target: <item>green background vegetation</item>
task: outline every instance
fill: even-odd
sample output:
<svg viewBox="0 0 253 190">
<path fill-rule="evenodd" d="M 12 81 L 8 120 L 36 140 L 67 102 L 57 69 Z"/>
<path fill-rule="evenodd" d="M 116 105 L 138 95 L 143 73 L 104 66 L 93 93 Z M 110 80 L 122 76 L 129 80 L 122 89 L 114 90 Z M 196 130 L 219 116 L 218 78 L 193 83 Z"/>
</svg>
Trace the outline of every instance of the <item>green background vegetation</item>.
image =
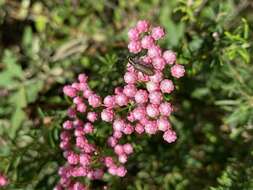
<svg viewBox="0 0 253 190">
<path fill-rule="evenodd" d="M 122 77 L 126 63 L 122 54 L 127 48 L 127 30 L 140 19 L 146 19 L 155 24 L 164 26 L 168 34 L 161 43 L 163 47 L 176 51 L 179 63 L 184 64 L 187 70 L 187 75 L 176 82 L 177 89 L 172 98 L 176 111 L 170 119 L 179 137 L 175 144 L 166 144 L 160 135 L 153 137 L 132 138 L 135 148 L 135 153 L 127 164 L 129 172 L 124 179 L 107 175 L 104 180 L 110 189 L 145 190 L 201 190 L 248 190 L 253 189 L 253 82 L 252 46 L 253 2 L 249 0 L 133 0 L 19 0 L 0 0 L 0 169 L 10 178 L 11 184 L 5 189 L 44 190 L 51 190 L 58 180 L 57 169 L 64 161 L 61 152 L 58 147 L 60 126 L 66 115 L 65 111 L 69 103 L 62 93 L 62 86 L 74 80 L 78 73 L 87 73 L 90 78 L 90 85 L 103 96 L 111 92 L 114 87 L 123 84 Z M 106 133 L 100 133 L 101 138 L 105 137 Z M 101 182 L 96 182 L 98 190 Z"/>
</svg>

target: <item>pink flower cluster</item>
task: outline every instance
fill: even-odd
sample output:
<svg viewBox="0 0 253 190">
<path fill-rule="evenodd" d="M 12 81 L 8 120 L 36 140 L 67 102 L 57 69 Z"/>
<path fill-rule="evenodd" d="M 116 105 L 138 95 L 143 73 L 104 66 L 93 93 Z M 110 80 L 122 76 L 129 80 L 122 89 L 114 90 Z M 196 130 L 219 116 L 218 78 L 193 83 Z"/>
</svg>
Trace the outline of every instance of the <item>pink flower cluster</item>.
<svg viewBox="0 0 253 190">
<path fill-rule="evenodd" d="M 93 162 L 99 163 L 103 161 L 98 149 L 94 143 L 88 141 L 88 137 L 95 133 L 94 124 L 98 119 L 99 115 L 95 109 L 101 106 L 101 97 L 94 92 L 90 89 L 87 83 L 87 76 L 84 74 L 80 74 L 78 77 L 78 82 L 74 82 L 72 85 L 68 85 L 63 88 L 64 94 L 72 98 L 73 104 L 68 110 L 67 112 L 69 119 L 63 123 L 63 129 L 60 135 L 61 142 L 60 143 L 60 148 L 64 151 L 63 154 L 68 163 L 61 167 L 58 172 L 61 178 L 58 184 L 55 188 L 55 190 L 69 189 L 70 190 L 85 190 L 88 188 L 79 181 L 74 178 L 86 177 L 92 180 L 99 179 L 103 178 L 104 172 L 103 168 L 97 167 L 93 167 Z"/>
<path fill-rule="evenodd" d="M 6 176 L 0 173 L 0 188 L 3 187 L 7 186 L 9 183 L 9 182 Z"/>
<path fill-rule="evenodd" d="M 141 52 L 141 51 L 145 50 L 147 51 L 147 55 L 143 57 L 144 62 L 148 64 L 152 64 L 155 69 L 156 69 L 157 73 L 159 73 L 163 71 L 166 65 L 171 65 L 171 75 L 176 78 L 180 78 L 180 77 L 184 76 L 185 71 L 183 66 L 178 64 L 173 65 L 176 61 L 176 55 L 173 51 L 169 50 L 162 51 L 162 50 L 156 43 L 157 41 L 165 36 L 165 30 L 161 27 L 160 26 L 156 27 L 151 27 L 149 23 L 147 21 L 143 20 L 144 21 L 139 21 L 135 27 L 129 30 L 128 35 L 130 41 L 128 45 L 129 52 L 136 54 Z"/>
<path fill-rule="evenodd" d="M 135 27 L 129 30 L 128 35 L 130 40 L 128 47 L 130 52 L 136 54 L 142 51 L 147 52 L 146 56 L 140 57 L 146 65 L 152 65 L 155 74 L 151 76 L 146 75 L 128 63 L 127 70 L 123 77 L 126 84 L 122 87 L 115 88 L 113 95 L 108 95 L 103 99 L 88 87 L 87 78 L 85 74 L 78 75 L 78 81 L 64 87 L 63 90 L 64 94 L 73 99 L 73 105 L 68 110 L 69 119 L 63 123 L 63 129 L 60 136 L 61 140 L 60 146 L 64 153 L 67 163 L 59 169 L 59 174 L 61 178 L 55 190 L 67 189 L 74 190 L 83 190 L 89 188 L 78 181 L 81 177 L 86 177 L 91 180 L 102 179 L 105 171 L 113 175 L 122 177 L 126 175 L 127 171 L 124 165 L 134 150 L 132 144 L 128 143 L 121 144 L 121 140 L 124 136 L 145 134 L 152 135 L 162 131 L 164 140 L 169 143 L 174 142 L 177 138 L 175 131 L 173 131 L 169 121 L 169 117 L 173 110 L 171 103 L 164 100 L 164 95 L 172 93 L 175 88 L 172 80 L 164 78 L 163 70 L 170 66 L 171 75 L 175 78 L 179 78 L 183 76 L 185 72 L 183 65 L 175 64 L 176 56 L 174 52 L 170 50 L 163 51 L 158 45 L 157 41 L 165 36 L 165 30 L 161 27 L 151 27 L 147 21 L 139 21 Z M 110 123 L 112 127 L 112 131 L 107 140 L 108 148 L 113 149 L 114 155 L 107 155 L 95 144 L 96 140 L 89 140 L 91 136 L 95 136 L 98 128 L 95 128 L 97 122 L 102 121 Z M 126 114 L 122 114 L 122 110 L 128 110 Z M 145 86 L 141 88 L 138 86 Z"/>
</svg>

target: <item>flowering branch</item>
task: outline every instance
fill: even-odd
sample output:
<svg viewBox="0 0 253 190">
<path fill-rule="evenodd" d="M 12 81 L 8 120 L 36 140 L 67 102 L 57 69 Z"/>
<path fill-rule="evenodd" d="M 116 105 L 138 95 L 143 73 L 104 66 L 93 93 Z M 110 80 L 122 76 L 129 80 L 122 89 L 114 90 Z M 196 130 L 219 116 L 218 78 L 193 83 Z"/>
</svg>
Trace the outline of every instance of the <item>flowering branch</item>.
<svg viewBox="0 0 253 190">
<path fill-rule="evenodd" d="M 139 21 L 135 27 L 129 30 L 128 35 L 130 41 L 128 45 L 129 52 L 135 54 L 142 52 L 147 52 L 145 56 L 140 57 L 141 63 L 152 69 L 153 75 L 146 75 L 128 62 L 127 69 L 124 75 L 125 87 L 116 87 L 113 95 L 108 95 L 103 99 L 97 94 L 91 90 L 87 83 L 88 77 L 84 74 L 78 75 L 78 82 L 68 85 L 63 88 L 64 94 L 73 99 L 73 106 L 68 109 L 69 120 L 66 120 L 63 125 L 63 129 L 60 136 L 61 140 L 60 146 L 64 153 L 67 163 L 59 169 L 59 174 L 61 178 L 55 190 L 67 189 L 80 190 L 88 189 L 88 187 L 81 182 L 80 177 L 86 177 L 91 180 L 95 180 L 102 179 L 105 171 L 112 175 L 123 177 L 127 174 L 127 170 L 124 165 L 134 150 L 130 142 L 123 144 L 119 142 L 126 136 L 136 133 L 138 135 L 145 133 L 152 135 L 162 131 L 164 140 L 170 143 L 174 142 L 177 138 L 175 131 L 174 132 L 168 119 L 173 110 L 171 103 L 164 100 L 163 95 L 174 92 L 174 85 L 172 80 L 164 78 L 163 71 L 170 66 L 171 76 L 175 78 L 179 78 L 183 76 L 185 72 L 184 67 L 176 63 L 176 56 L 174 52 L 170 50 L 163 51 L 156 42 L 165 36 L 165 31 L 161 26 L 153 27 L 146 21 Z M 108 149 L 114 150 L 114 155 L 106 155 L 105 151 L 101 150 L 90 138 L 100 128 L 95 128 L 97 122 L 105 121 L 112 125 L 112 133 L 107 139 Z M 144 88 L 137 87 L 137 83 L 143 84 Z"/>
</svg>

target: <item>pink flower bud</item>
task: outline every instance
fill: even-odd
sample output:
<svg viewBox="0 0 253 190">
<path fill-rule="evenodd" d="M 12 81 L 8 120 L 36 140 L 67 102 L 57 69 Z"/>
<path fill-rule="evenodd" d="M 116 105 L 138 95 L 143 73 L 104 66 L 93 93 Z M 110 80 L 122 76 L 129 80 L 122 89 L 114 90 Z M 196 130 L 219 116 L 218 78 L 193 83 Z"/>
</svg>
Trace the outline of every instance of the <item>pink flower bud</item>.
<svg viewBox="0 0 253 190">
<path fill-rule="evenodd" d="M 146 83 L 146 87 L 149 92 L 150 92 L 154 91 L 159 90 L 159 83 L 156 83 L 152 81 L 150 81 Z"/>
<path fill-rule="evenodd" d="M 170 127 L 170 124 L 167 118 L 165 117 L 160 117 L 157 121 L 157 125 L 159 130 L 163 131 L 167 131 Z"/>
<path fill-rule="evenodd" d="M 64 94 L 72 98 L 76 96 L 77 94 L 77 90 L 76 89 L 69 85 L 65 86 L 64 86 L 63 90 Z"/>
<path fill-rule="evenodd" d="M 149 22 L 145 20 L 141 20 L 137 22 L 137 26 L 136 26 L 139 32 L 143 33 L 148 31 L 150 26 Z"/>
<path fill-rule="evenodd" d="M 81 154 L 79 158 L 79 161 L 81 165 L 86 167 L 87 166 L 89 165 L 91 161 L 91 157 L 87 154 Z"/>
<path fill-rule="evenodd" d="M 133 113 L 131 111 L 127 116 L 127 120 L 131 122 L 134 122 L 135 119 Z"/>
<path fill-rule="evenodd" d="M 129 84 L 133 84 L 136 83 L 137 79 L 137 76 L 135 72 L 126 72 L 124 76 L 124 81 Z"/>
<path fill-rule="evenodd" d="M 83 99 L 81 97 L 77 96 L 78 97 L 73 98 L 73 103 L 75 104 L 79 104 L 83 103 Z"/>
<path fill-rule="evenodd" d="M 151 57 L 158 57 L 162 55 L 162 52 L 160 47 L 155 45 L 154 45 L 148 49 L 148 56 Z"/>
<path fill-rule="evenodd" d="M 76 117 L 76 110 L 75 109 L 70 107 L 69 109 L 68 107 L 67 114 L 70 118 L 72 118 Z"/>
<path fill-rule="evenodd" d="M 149 118 L 145 116 L 146 117 L 143 117 L 140 121 L 140 125 L 141 123 L 144 127 L 148 122 L 150 122 Z"/>
<path fill-rule="evenodd" d="M 123 135 L 122 132 L 118 131 L 114 131 L 113 133 L 113 137 L 117 138 L 115 139 L 120 139 L 122 136 Z"/>
<path fill-rule="evenodd" d="M 161 57 L 156 57 L 154 58 L 152 63 L 155 69 L 161 71 L 165 68 L 165 64 L 166 64 L 165 60 Z"/>
<path fill-rule="evenodd" d="M 98 95 L 94 94 L 88 97 L 88 101 L 89 105 L 90 105 L 95 108 L 100 106 L 101 104 L 101 99 Z"/>
<path fill-rule="evenodd" d="M 132 41 L 137 41 L 139 39 L 139 35 L 140 33 L 137 28 L 133 28 L 129 30 L 128 33 L 128 38 Z"/>
<path fill-rule="evenodd" d="M 177 138 L 175 131 L 169 130 L 167 131 L 163 134 L 163 139 L 169 143 L 175 142 Z"/>
<path fill-rule="evenodd" d="M 83 92 L 83 97 L 87 99 L 94 93 L 89 89 L 85 89 Z"/>
<path fill-rule="evenodd" d="M 147 115 L 150 117 L 157 117 L 159 114 L 159 107 L 157 105 L 153 104 L 149 104 L 148 106 L 147 104 L 146 111 Z"/>
<path fill-rule="evenodd" d="M 176 59 L 176 55 L 173 51 L 168 50 L 164 51 L 163 56 L 163 57 L 165 60 L 167 64 L 171 65 L 175 63 Z"/>
<path fill-rule="evenodd" d="M 88 112 L 87 115 L 87 119 L 91 122 L 95 122 L 97 119 L 97 113 L 95 112 Z"/>
<path fill-rule="evenodd" d="M 153 104 L 158 104 L 156 105 L 160 104 L 163 98 L 162 93 L 158 91 L 152 91 L 154 92 L 150 92 L 149 97 L 150 102 Z"/>
<path fill-rule="evenodd" d="M 178 78 L 182 78 L 180 77 L 184 76 L 185 71 L 184 66 L 177 64 L 171 67 L 171 73 L 173 77 Z"/>
<path fill-rule="evenodd" d="M 108 108 L 106 109 L 104 109 L 101 113 L 101 119 L 104 121 L 108 122 L 112 122 L 114 117 L 114 111 L 112 109 Z"/>
<path fill-rule="evenodd" d="M 162 103 L 161 103 L 159 107 L 159 112 L 160 110 L 161 115 L 168 116 L 170 115 L 173 110 L 173 109 L 170 103 L 166 102 Z"/>
<path fill-rule="evenodd" d="M 135 120 L 140 120 L 144 118 L 146 114 L 146 110 L 145 107 L 138 107 L 134 109 L 132 113 L 133 113 L 133 118 L 134 116 Z"/>
<path fill-rule="evenodd" d="M 153 36 L 144 36 L 141 41 L 142 48 L 144 49 L 148 49 L 152 47 L 153 45 L 154 47 L 154 42 L 155 40 L 151 37 Z"/>
<path fill-rule="evenodd" d="M 123 145 L 124 152 L 128 155 L 133 153 L 133 148 L 131 144 L 128 143 Z"/>
<path fill-rule="evenodd" d="M 125 86 L 124 85 L 123 93 L 127 96 L 131 98 L 134 97 L 137 91 L 137 87 L 136 89 L 135 85 L 129 84 Z"/>
<path fill-rule="evenodd" d="M 95 151 L 95 146 L 92 144 L 86 144 L 84 145 L 86 146 L 82 147 L 82 151 L 83 151 L 88 154 L 90 154 Z"/>
<path fill-rule="evenodd" d="M 158 27 L 154 27 L 152 30 L 151 34 L 154 39 L 157 40 L 161 39 L 165 34 L 164 28 L 163 28 L 159 26 Z"/>
<path fill-rule="evenodd" d="M 70 152 L 67 157 L 68 163 L 72 165 L 74 165 L 78 164 L 79 160 L 79 156 L 76 154 L 72 152 Z"/>
<path fill-rule="evenodd" d="M 145 103 L 148 101 L 148 94 L 146 90 L 138 90 L 135 95 L 135 101 L 140 104 Z"/>
<path fill-rule="evenodd" d="M 87 144 L 88 143 L 87 140 L 88 139 L 86 139 L 82 136 L 77 136 L 76 141 L 76 146 L 80 148 L 84 148 Z"/>
<path fill-rule="evenodd" d="M 106 167 L 110 167 L 114 165 L 114 162 L 112 157 L 107 156 L 107 157 L 104 158 L 104 162 L 106 166 Z"/>
<path fill-rule="evenodd" d="M 140 52 L 142 48 L 141 46 L 141 42 L 136 40 L 137 41 L 130 41 L 130 43 L 128 45 L 129 52 L 136 54 Z"/>
<path fill-rule="evenodd" d="M 84 113 L 86 111 L 87 107 L 84 103 L 80 103 L 78 104 L 77 105 L 77 111 L 82 112 L 80 113 Z"/>
<path fill-rule="evenodd" d="M 94 128 L 92 124 L 88 122 L 84 125 L 84 133 L 89 134 L 93 132 Z"/>
<path fill-rule="evenodd" d="M 122 93 L 120 94 L 119 94 L 115 96 L 115 100 L 116 104 L 120 105 L 118 106 L 123 106 L 128 104 L 128 99 L 126 95 Z"/>
<path fill-rule="evenodd" d="M 62 150 L 69 150 L 71 146 L 71 145 L 69 141 L 64 141 L 60 142 L 60 145 L 59 145 Z"/>
<path fill-rule="evenodd" d="M 89 171 L 85 168 L 87 167 L 83 167 L 82 166 L 78 167 L 75 167 L 73 171 L 71 173 L 73 177 L 82 177 L 87 176 L 88 172 Z"/>
<path fill-rule="evenodd" d="M 164 75 L 160 72 L 156 72 L 155 75 L 151 76 L 150 75 L 150 79 L 152 82 L 159 83 L 161 80 L 162 82 L 163 76 Z"/>
<path fill-rule="evenodd" d="M 123 129 L 123 133 L 128 135 L 133 133 L 134 131 L 134 129 L 132 125 L 130 124 L 125 125 L 125 128 Z"/>
<path fill-rule="evenodd" d="M 68 131 L 65 130 L 61 132 L 60 135 L 60 139 L 65 141 L 69 141 L 71 138 L 71 133 Z"/>
<path fill-rule="evenodd" d="M 138 134 L 142 134 L 144 131 L 144 129 L 143 125 L 142 125 L 139 123 L 137 123 L 135 129 L 135 130 Z"/>
<path fill-rule="evenodd" d="M 120 163 L 124 164 L 125 163 L 127 162 L 127 156 L 128 155 L 122 154 L 120 155 L 119 155 L 118 159 Z"/>
<path fill-rule="evenodd" d="M 160 86 L 162 92 L 165 93 L 170 93 L 174 90 L 174 86 L 172 81 L 168 79 L 163 79 L 165 80 L 161 81 Z"/>
<path fill-rule="evenodd" d="M 105 107 L 112 108 L 114 107 L 116 103 L 115 102 L 115 98 L 116 97 L 112 96 L 109 95 L 105 97 L 103 102 L 105 106 Z"/>
<path fill-rule="evenodd" d="M 80 91 L 81 90 L 80 85 L 80 83 L 75 82 L 71 84 L 71 88 L 72 86 L 76 91 Z"/>
<path fill-rule="evenodd" d="M 156 122 L 151 121 L 147 123 L 144 128 L 145 128 L 145 132 L 149 134 L 155 134 L 157 131 L 157 127 Z"/>
<path fill-rule="evenodd" d="M 89 90 L 88 84 L 86 83 L 79 83 L 80 92 L 81 91 Z"/>
<path fill-rule="evenodd" d="M 118 144 L 118 146 L 117 144 L 114 148 L 114 152 L 118 155 L 124 154 L 124 151 L 123 146 Z"/>
<path fill-rule="evenodd" d="M 118 95 L 123 93 L 123 88 L 121 87 L 117 87 L 114 89 L 114 93 L 117 95 Z"/>
<path fill-rule="evenodd" d="M 125 127 L 125 122 L 121 119 L 116 119 L 113 123 L 113 129 L 117 131 L 123 131 Z"/>
<path fill-rule="evenodd" d="M 117 168 L 117 175 L 120 177 L 124 177 L 126 175 L 127 171 L 125 168 L 126 167 L 121 166 Z"/>
<path fill-rule="evenodd" d="M 68 120 L 63 123 L 63 128 L 68 130 L 73 128 L 73 122 Z"/>
<path fill-rule="evenodd" d="M 108 172 L 112 175 L 117 175 L 117 168 L 114 164 L 113 166 L 109 167 Z"/>
<path fill-rule="evenodd" d="M 114 137 L 109 137 L 107 141 L 107 142 L 110 147 L 114 147 L 118 142 L 118 140 Z"/>
<path fill-rule="evenodd" d="M 86 83 L 88 79 L 88 76 L 85 74 L 79 74 L 78 77 L 79 82 L 82 83 Z"/>
<path fill-rule="evenodd" d="M 79 137 L 84 135 L 84 128 L 80 126 L 79 126 L 75 128 L 74 135 L 77 137 Z"/>
</svg>

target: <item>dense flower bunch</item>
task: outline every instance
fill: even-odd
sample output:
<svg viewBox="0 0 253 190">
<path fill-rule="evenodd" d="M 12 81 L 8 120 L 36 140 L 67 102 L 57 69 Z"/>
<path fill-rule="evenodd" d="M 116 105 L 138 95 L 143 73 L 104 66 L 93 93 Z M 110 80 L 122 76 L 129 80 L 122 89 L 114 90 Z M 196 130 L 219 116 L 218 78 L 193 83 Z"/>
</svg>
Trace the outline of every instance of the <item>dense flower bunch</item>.
<svg viewBox="0 0 253 190">
<path fill-rule="evenodd" d="M 161 27 L 151 27 L 147 21 L 139 21 L 136 27 L 129 30 L 128 34 L 130 41 L 128 45 L 129 50 L 133 55 L 142 52 L 146 55 L 140 57 L 141 63 L 153 69 L 154 74 L 150 76 L 143 73 L 128 63 L 126 72 L 124 75 L 124 80 L 126 84 L 122 87 L 116 87 L 113 95 L 108 95 L 103 99 L 89 88 L 87 81 L 88 77 L 84 74 L 78 75 L 78 82 L 65 86 L 63 90 L 65 95 L 73 99 L 73 105 L 68 110 L 69 120 L 64 121 L 63 130 L 60 135 L 61 141 L 60 146 L 64 153 L 67 163 L 59 169 L 60 181 L 55 190 L 65 189 L 83 190 L 88 188 L 81 182 L 80 177 L 85 177 L 91 180 L 97 180 L 102 178 L 106 169 L 109 174 L 122 177 L 126 175 L 127 171 L 124 165 L 127 161 L 129 156 L 135 150 L 130 142 L 122 144 L 122 140 L 124 136 L 135 134 L 140 135 L 145 133 L 151 135 L 155 134 L 161 130 L 164 140 L 170 143 L 174 142 L 177 138 L 176 133 L 172 129 L 169 121 L 169 117 L 173 110 L 171 103 L 164 100 L 164 95 L 172 93 L 175 87 L 172 80 L 164 78 L 164 69 L 170 66 L 171 76 L 178 78 L 182 77 L 185 71 L 183 66 L 176 63 L 176 54 L 170 50 L 163 51 L 157 44 L 158 40 L 164 37 L 166 31 Z M 112 127 L 112 131 L 107 140 L 108 148 L 113 149 L 115 155 L 105 155 L 105 151 L 101 150 L 96 144 L 96 139 L 92 138 L 99 129 L 95 128 L 97 122 L 102 122 L 102 121 L 110 123 Z"/>
</svg>

